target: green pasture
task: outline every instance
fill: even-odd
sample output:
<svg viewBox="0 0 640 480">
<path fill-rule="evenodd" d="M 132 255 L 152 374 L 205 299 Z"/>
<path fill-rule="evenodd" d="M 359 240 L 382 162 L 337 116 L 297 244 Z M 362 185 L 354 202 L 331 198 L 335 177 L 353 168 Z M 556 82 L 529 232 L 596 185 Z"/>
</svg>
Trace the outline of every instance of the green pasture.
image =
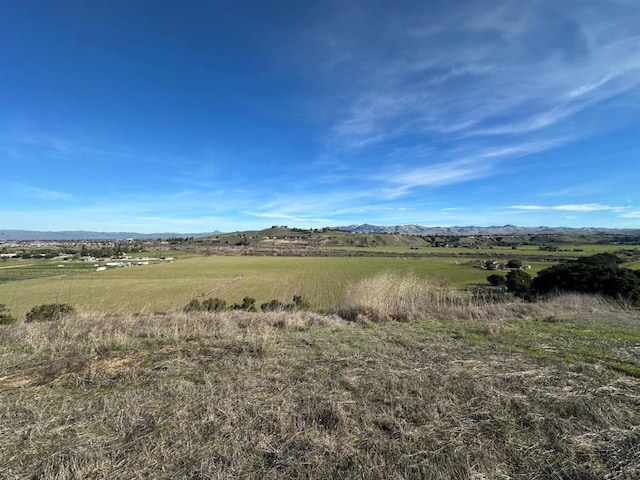
<svg viewBox="0 0 640 480">
<path fill-rule="evenodd" d="M 79 273 L 83 273 L 95 270 L 94 264 L 83 262 L 65 262 L 58 260 L 20 259 L 11 259 L 0 262 L 0 285 L 6 282 L 9 282 L 49 277 L 74 275 Z"/>
<path fill-rule="evenodd" d="M 104 272 L 96 272 L 94 265 L 84 262 L 61 262 L 57 260 L 27 260 L 13 259 L 0 262 L 0 304 L 6 304 L 12 314 L 21 318 L 34 306 L 49 303 L 69 303 L 80 310 L 110 313 L 166 312 L 181 309 L 191 298 L 218 297 L 230 303 L 239 302 L 246 296 L 253 297 L 260 303 L 275 299 L 288 303 L 294 295 L 301 295 L 315 308 L 326 308 L 341 302 L 348 286 L 364 278 L 381 272 L 398 273 L 414 273 L 419 276 L 441 279 L 459 288 L 476 283 L 485 283 L 488 275 L 495 272 L 477 268 L 480 262 L 496 254 L 496 259 L 520 258 L 533 268 L 527 272 L 533 276 L 539 271 L 555 263 L 558 257 L 568 252 L 544 252 L 533 246 L 514 249 L 507 247 L 477 250 L 450 248 L 422 247 L 418 250 L 401 247 L 372 247 L 365 250 L 401 253 L 436 253 L 440 255 L 421 257 L 330 257 L 212 256 L 177 255 L 176 261 L 124 268 L 110 268 Z M 616 245 L 580 245 L 572 248 L 583 250 L 574 254 L 586 255 L 619 249 Z M 638 262 L 627 266 L 639 268 Z"/>
<path fill-rule="evenodd" d="M 328 248 L 341 251 L 372 252 L 379 252 L 401 254 L 428 254 L 452 256 L 469 256 L 490 257 L 494 255 L 502 257 L 507 256 L 511 258 L 542 257 L 547 258 L 551 261 L 560 258 L 574 258 L 608 252 L 612 253 L 623 249 L 640 250 L 637 246 L 625 246 L 609 244 L 582 244 L 578 245 L 558 245 L 558 251 L 551 251 L 541 250 L 539 245 L 529 245 L 519 246 L 515 249 L 509 246 L 502 246 L 471 248 L 462 246 L 456 247 L 445 247 L 421 246 L 412 248 L 408 246 L 333 246 Z"/>
<path fill-rule="evenodd" d="M 460 288 L 475 283 L 484 283 L 489 272 L 476 267 L 480 260 L 442 257 L 423 258 L 379 257 L 305 257 L 204 256 L 183 258 L 176 261 L 128 268 L 113 268 L 104 272 L 70 267 L 58 268 L 52 262 L 40 264 L 43 276 L 39 278 L 18 278 L 0 283 L 0 302 L 8 306 L 12 314 L 21 318 L 34 306 L 47 303 L 68 303 L 83 311 L 94 311 L 110 313 L 164 312 L 179 309 L 194 297 L 220 297 L 229 303 L 240 302 L 244 296 L 254 297 L 259 304 L 275 298 L 288 303 L 294 295 L 302 295 L 315 308 L 326 308 L 341 301 L 348 286 L 363 278 L 382 272 L 399 273 L 414 273 L 419 276 L 438 278 Z M 546 265 L 534 265 L 533 273 Z"/>
</svg>

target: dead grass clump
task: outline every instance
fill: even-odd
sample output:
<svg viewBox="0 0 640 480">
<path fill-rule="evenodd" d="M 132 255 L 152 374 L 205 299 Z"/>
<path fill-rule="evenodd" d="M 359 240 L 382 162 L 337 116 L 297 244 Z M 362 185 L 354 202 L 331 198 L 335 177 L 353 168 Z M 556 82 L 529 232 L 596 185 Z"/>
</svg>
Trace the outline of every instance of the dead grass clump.
<svg viewBox="0 0 640 480">
<path fill-rule="evenodd" d="M 469 300 L 461 293 L 443 283 L 439 283 L 433 280 L 420 278 L 415 275 L 400 275 L 385 273 L 364 280 L 350 287 L 347 292 L 344 303 L 337 309 L 337 313 L 343 318 L 350 320 L 367 319 L 375 322 L 394 321 L 408 321 L 427 318 L 449 318 L 453 311 L 459 311 L 470 306 Z"/>
<path fill-rule="evenodd" d="M 426 319 L 449 320 L 483 320 L 498 326 L 503 321 L 516 318 L 549 318 L 553 316 L 570 316 L 603 313 L 623 313 L 629 311 L 629 307 L 621 302 L 595 295 L 569 294 L 548 297 L 534 302 L 529 302 L 513 296 L 496 301 L 489 297 L 485 298 L 467 294 L 443 283 L 413 275 L 399 275 L 385 273 L 364 280 L 352 286 L 347 292 L 345 301 L 334 310 L 344 320 L 359 322 L 409 321 Z"/>
<path fill-rule="evenodd" d="M 223 312 L 201 312 L 154 315 L 125 315 L 113 316 L 91 313 L 84 313 L 56 322 L 46 322 L 22 323 L 6 326 L 0 340 L 0 348 L 4 345 L 20 345 L 25 351 L 52 356 L 71 350 L 76 354 L 100 354 L 105 352 L 135 350 L 150 344 L 172 344 L 196 341 L 203 339 L 252 335 L 266 328 L 275 327 L 303 330 L 316 325 L 327 325 L 342 322 L 337 316 L 325 315 L 309 311 L 279 312 L 258 312 L 227 311 Z"/>
</svg>

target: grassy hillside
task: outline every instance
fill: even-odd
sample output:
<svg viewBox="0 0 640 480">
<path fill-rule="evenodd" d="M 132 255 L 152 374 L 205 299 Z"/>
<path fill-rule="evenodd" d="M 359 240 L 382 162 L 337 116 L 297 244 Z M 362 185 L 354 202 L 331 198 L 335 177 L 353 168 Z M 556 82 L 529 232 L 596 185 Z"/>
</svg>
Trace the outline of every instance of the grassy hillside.
<svg viewBox="0 0 640 480">
<path fill-rule="evenodd" d="M 429 245 L 425 240 L 417 236 L 394 234 L 363 234 L 332 230 L 315 230 L 293 229 L 285 227 L 273 227 L 264 230 L 254 231 L 235 232 L 197 239 L 193 244 L 232 245 L 251 245 L 262 244 L 266 245 L 303 244 L 317 246 L 423 246 Z"/>
<path fill-rule="evenodd" d="M 633 478 L 640 477 L 640 317 L 592 297 L 566 297 L 542 304 L 504 304 L 500 313 L 474 318 L 474 311 L 448 313 L 441 307 L 441 319 L 372 323 L 363 317 L 356 323 L 308 312 L 256 314 L 238 313 L 191 315 L 110 316 L 85 315 L 58 322 L 0 325 L 0 478 L 82 479 L 87 478 L 361 478 L 365 479 L 538 478 L 560 479 Z"/>
</svg>

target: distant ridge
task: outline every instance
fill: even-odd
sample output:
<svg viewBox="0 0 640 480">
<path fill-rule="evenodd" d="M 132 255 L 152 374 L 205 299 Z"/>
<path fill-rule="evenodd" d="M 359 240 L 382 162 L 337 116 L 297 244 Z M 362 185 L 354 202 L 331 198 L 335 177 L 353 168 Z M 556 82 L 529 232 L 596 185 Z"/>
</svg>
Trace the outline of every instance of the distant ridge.
<svg viewBox="0 0 640 480">
<path fill-rule="evenodd" d="M 202 237 L 214 235 L 221 233 L 217 231 L 210 233 L 158 233 L 144 234 L 132 232 L 112 232 L 76 231 L 41 231 L 19 230 L 0 230 L 0 241 L 17 241 L 21 240 L 30 241 L 62 241 L 83 240 L 87 241 L 92 240 L 109 240 L 113 241 L 130 239 L 139 240 L 194 237 Z"/>
<path fill-rule="evenodd" d="M 512 235 L 535 234 L 595 234 L 600 233 L 613 234 L 640 233 L 640 229 L 618 229 L 591 227 L 571 228 L 573 227 L 547 227 L 543 226 L 535 227 L 520 227 L 512 225 L 483 227 L 471 226 L 433 227 L 427 227 L 413 224 L 394 226 L 379 226 L 368 224 L 353 225 L 334 227 L 331 229 L 357 233 L 383 233 L 417 235 L 459 235 L 463 236 L 476 235 Z"/>
</svg>

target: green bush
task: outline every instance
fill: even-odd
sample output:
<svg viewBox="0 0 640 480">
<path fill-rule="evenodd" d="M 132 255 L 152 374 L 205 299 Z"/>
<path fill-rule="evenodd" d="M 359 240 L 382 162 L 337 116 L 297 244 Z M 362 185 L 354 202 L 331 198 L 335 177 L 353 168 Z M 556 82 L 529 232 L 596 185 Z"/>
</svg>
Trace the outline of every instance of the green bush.
<svg viewBox="0 0 640 480">
<path fill-rule="evenodd" d="M 201 302 L 197 299 L 193 298 L 184 308 L 183 311 L 187 313 L 190 312 L 198 311 L 202 311 L 203 310 Z"/>
<path fill-rule="evenodd" d="M 487 277 L 487 281 L 492 285 L 498 287 L 502 287 L 506 286 L 507 282 L 507 281 L 504 275 L 496 274 L 492 274 Z"/>
<path fill-rule="evenodd" d="M 18 320 L 16 318 L 9 314 L 8 308 L 4 304 L 0 304 L 0 324 L 9 324 L 14 323 Z"/>
<path fill-rule="evenodd" d="M 287 308 L 291 310 L 309 310 L 310 308 L 310 304 L 306 301 L 304 300 L 302 296 L 298 295 L 294 295 L 291 304 L 287 305 Z"/>
<path fill-rule="evenodd" d="M 75 307 L 67 304 L 44 304 L 32 308 L 26 315 L 26 321 L 29 322 L 52 321 L 60 320 L 76 313 Z"/>
<path fill-rule="evenodd" d="M 235 310 L 242 310 L 252 312 L 258 311 L 255 305 L 256 300 L 254 298 L 248 297 L 244 297 L 241 304 L 234 304 L 230 307 Z"/>
<path fill-rule="evenodd" d="M 202 303 L 202 310 L 207 311 L 214 312 L 223 311 L 227 308 L 225 300 L 215 297 L 217 298 L 211 298 L 205 299 Z"/>
<path fill-rule="evenodd" d="M 274 299 L 269 302 L 263 303 L 261 304 L 260 308 L 263 312 L 272 311 L 277 311 L 284 310 L 285 306 L 281 301 Z"/>
</svg>

